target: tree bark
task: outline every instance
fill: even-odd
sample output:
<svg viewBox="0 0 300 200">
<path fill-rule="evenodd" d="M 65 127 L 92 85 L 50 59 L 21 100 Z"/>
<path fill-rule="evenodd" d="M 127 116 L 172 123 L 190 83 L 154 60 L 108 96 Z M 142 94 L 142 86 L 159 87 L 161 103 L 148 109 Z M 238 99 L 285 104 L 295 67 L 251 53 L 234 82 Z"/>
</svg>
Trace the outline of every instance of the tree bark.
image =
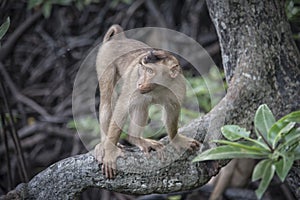
<svg viewBox="0 0 300 200">
<path fill-rule="evenodd" d="M 204 141 L 201 151 L 212 146 L 207 141 L 221 137 L 220 128 L 225 124 L 236 124 L 251 130 L 254 114 L 259 105 L 266 103 L 275 115 L 278 118 L 292 111 L 299 109 L 300 85 L 300 74 L 299 70 L 300 56 L 292 37 L 291 31 L 284 12 L 284 3 L 280 0 L 267 1 L 255 0 L 247 0 L 243 1 L 235 0 L 220 1 L 206 0 L 211 17 L 216 27 L 220 42 L 225 73 L 229 88 L 226 95 L 221 101 L 211 112 L 179 130 L 182 134 L 195 135 L 196 139 Z M 126 157 L 118 159 L 117 163 L 119 171 L 117 177 L 113 180 L 106 180 L 103 176 L 99 167 L 91 153 L 68 158 L 54 164 L 36 176 L 28 183 L 21 185 L 9 194 L 30 199 L 72 199 L 84 189 L 90 187 L 97 187 L 127 193 L 136 194 L 165 193 L 193 189 L 206 183 L 210 177 L 216 174 L 218 167 L 212 162 L 191 163 L 191 159 L 197 154 L 185 153 L 174 160 L 174 153 L 171 148 L 167 153 L 167 166 L 158 160 L 155 152 L 147 159 L 140 151 L 126 152 Z M 299 187 L 300 180 L 298 179 L 287 180 L 296 197 L 300 200 Z"/>
<path fill-rule="evenodd" d="M 244 113 L 237 114 L 237 121 L 250 129 L 254 113 L 253 106 L 256 107 L 260 104 L 265 103 L 271 108 L 277 119 L 288 113 L 299 109 L 300 92 L 299 88 L 300 82 L 300 55 L 292 36 L 291 30 L 285 14 L 284 1 L 258 1 L 254 0 L 244 1 L 207 1 L 211 17 L 216 28 L 220 43 L 222 53 L 223 65 L 227 81 L 230 85 L 228 93 L 225 98 L 231 93 L 230 90 L 237 90 L 240 94 L 239 101 L 244 101 L 245 105 L 241 104 L 241 110 L 236 107 L 238 111 L 232 111 L 236 113 L 244 110 Z M 300 180 L 298 167 L 293 167 L 288 176 L 286 181 L 296 197 L 296 199 L 300 199 Z"/>
</svg>

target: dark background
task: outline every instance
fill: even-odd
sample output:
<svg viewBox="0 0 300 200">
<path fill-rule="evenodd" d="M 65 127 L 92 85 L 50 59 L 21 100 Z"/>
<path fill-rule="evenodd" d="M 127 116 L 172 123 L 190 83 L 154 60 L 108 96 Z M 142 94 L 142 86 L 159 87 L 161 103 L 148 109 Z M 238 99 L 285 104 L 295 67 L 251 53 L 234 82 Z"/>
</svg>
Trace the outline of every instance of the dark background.
<svg viewBox="0 0 300 200">
<path fill-rule="evenodd" d="M 119 24 L 126 30 L 139 27 L 153 26 L 158 27 L 164 27 L 184 33 L 197 41 L 206 49 L 220 69 L 222 69 L 221 56 L 217 35 L 209 16 L 205 1 L 199 0 L 174 0 L 170 1 L 140 0 L 135 1 L 131 0 L 100 0 L 96 3 L 79 4 L 85 0 L 78 0 L 67 5 L 52 5 L 51 14 L 48 18 L 42 15 L 20 35 L 16 39 L 9 50 L 1 48 L 0 53 L 9 52 L 1 61 L 7 73 L 0 73 L 0 78 L 3 89 L 0 102 L 1 120 L 0 128 L 1 133 L 0 150 L 0 195 L 5 193 L 14 188 L 17 184 L 26 180 L 20 169 L 20 158 L 12 138 L 15 129 L 18 133 L 29 179 L 42 170 L 57 161 L 70 156 L 86 152 L 86 151 L 74 129 L 67 128 L 67 124 L 72 120 L 72 88 L 77 71 L 82 61 L 93 47 L 101 42 L 104 34 L 112 24 Z M 22 0 L 1 0 L 0 5 L 0 24 L 2 24 L 9 15 L 11 22 L 9 29 L 1 42 L 2 47 L 9 42 L 13 34 L 29 19 L 35 14 L 44 9 L 42 4 L 28 10 L 28 1 Z M 90 199 L 94 196 L 103 199 L 132 199 L 133 197 L 100 190 L 89 190 L 81 196 L 86 199 Z M 38 112 L 39 108 L 32 102 L 28 102 L 26 98 L 28 98 L 42 107 L 51 117 L 42 112 Z M 297 20 L 292 22 L 292 26 L 294 33 L 300 32 Z M 192 71 L 188 64 L 184 64 L 183 68 Z M 11 118 L 14 123 L 10 123 L 7 118 Z M 300 40 L 296 40 L 298 47 Z M 4 106 L 6 99 L 8 106 Z M 8 141 L 7 146 L 4 141 Z"/>
</svg>

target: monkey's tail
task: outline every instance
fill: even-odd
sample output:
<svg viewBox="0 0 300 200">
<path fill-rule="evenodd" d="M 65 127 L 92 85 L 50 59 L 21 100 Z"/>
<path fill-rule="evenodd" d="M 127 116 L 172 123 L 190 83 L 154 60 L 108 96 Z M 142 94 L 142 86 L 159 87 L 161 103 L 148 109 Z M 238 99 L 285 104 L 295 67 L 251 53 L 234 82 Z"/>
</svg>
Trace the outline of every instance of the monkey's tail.
<svg viewBox="0 0 300 200">
<path fill-rule="evenodd" d="M 115 24 L 111 26 L 106 33 L 103 39 L 103 42 L 106 42 L 110 40 L 112 36 L 117 35 L 115 34 L 120 34 L 121 38 L 125 38 L 125 34 L 123 32 L 123 28 L 119 25 Z"/>
</svg>

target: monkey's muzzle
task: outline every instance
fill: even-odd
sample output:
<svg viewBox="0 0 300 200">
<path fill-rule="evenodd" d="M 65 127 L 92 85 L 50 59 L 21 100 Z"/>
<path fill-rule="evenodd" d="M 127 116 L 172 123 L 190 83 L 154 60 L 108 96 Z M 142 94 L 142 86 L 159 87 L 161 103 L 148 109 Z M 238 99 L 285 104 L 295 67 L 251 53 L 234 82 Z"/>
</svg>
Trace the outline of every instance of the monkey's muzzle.
<svg viewBox="0 0 300 200">
<path fill-rule="evenodd" d="M 142 94 L 144 94 L 149 92 L 153 90 L 154 88 L 154 84 L 139 84 L 138 87 L 139 92 Z"/>
</svg>

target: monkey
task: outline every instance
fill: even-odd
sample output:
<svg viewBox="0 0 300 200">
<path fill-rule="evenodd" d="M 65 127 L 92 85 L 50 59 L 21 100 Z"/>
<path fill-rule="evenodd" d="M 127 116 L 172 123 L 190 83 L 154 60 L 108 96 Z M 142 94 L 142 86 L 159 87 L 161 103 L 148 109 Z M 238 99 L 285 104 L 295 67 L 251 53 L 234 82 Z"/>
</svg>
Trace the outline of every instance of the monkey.
<svg viewBox="0 0 300 200">
<path fill-rule="evenodd" d="M 154 49 L 142 42 L 132 39 L 127 38 L 119 25 L 112 25 L 108 30 L 103 39 L 103 42 L 98 51 L 96 61 L 96 70 L 99 83 L 100 95 L 99 117 L 101 133 L 101 142 L 95 148 L 95 156 L 99 163 L 102 163 L 102 171 L 106 178 L 111 179 L 116 176 L 116 161 L 118 157 L 125 156 L 123 150 L 117 145 L 125 122 L 129 118 L 129 126 L 127 140 L 132 144 L 140 148 L 147 156 L 151 150 L 161 151 L 165 147 L 161 142 L 154 140 L 142 138 L 141 134 L 147 124 L 149 106 L 153 104 L 160 104 L 163 108 L 163 121 L 171 143 L 179 151 L 183 149 L 196 150 L 201 144 L 197 141 L 178 133 L 178 121 L 181 105 L 184 99 L 186 91 L 186 87 L 185 82 L 179 62 L 171 53 L 158 49 Z M 123 82 L 120 93 L 116 94 L 115 87 L 121 78 Z"/>
</svg>

